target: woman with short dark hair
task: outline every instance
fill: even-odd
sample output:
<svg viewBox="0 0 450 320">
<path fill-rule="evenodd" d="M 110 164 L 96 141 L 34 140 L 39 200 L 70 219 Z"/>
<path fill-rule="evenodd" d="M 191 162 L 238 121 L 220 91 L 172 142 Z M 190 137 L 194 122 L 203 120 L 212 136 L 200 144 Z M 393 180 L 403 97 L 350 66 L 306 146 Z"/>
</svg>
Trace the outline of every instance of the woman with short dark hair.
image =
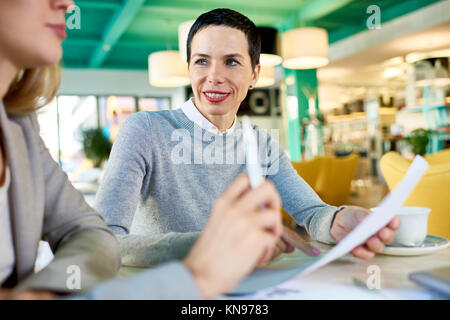
<svg viewBox="0 0 450 320">
<path fill-rule="evenodd" d="M 220 195 L 236 176 L 247 171 L 242 157 L 243 143 L 241 125 L 236 116 L 240 104 L 257 82 L 260 70 L 259 60 L 261 40 L 254 23 L 242 14 L 229 9 L 216 9 L 200 15 L 191 27 L 187 41 L 187 56 L 190 78 L 194 96 L 183 104 L 180 109 L 155 112 L 139 112 L 128 117 L 120 130 L 113 147 L 103 180 L 97 194 L 96 207 L 105 217 L 108 224 L 119 238 L 123 261 L 125 265 L 144 266 L 157 264 L 170 259 L 182 259 L 204 227 L 215 199 Z M 267 177 L 276 187 L 282 198 L 282 207 L 316 240 L 328 243 L 339 241 L 349 232 L 370 212 L 366 209 L 357 207 L 336 207 L 325 204 L 294 170 L 284 151 L 280 149 L 278 142 L 263 131 L 256 128 L 259 138 L 259 155 Z M 353 249 L 353 255 L 366 259 L 383 250 L 385 244 L 391 241 L 400 221 L 396 218 L 389 227 L 384 228 L 364 245 Z M 295 245 L 310 255 L 318 255 L 317 250 L 296 238 L 285 228 L 285 233 L 273 253 L 273 257 L 282 252 L 292 252 Z"/>
<path fill-rule="evenodd" d="M 247 175 L 240 175 L 215 203 L 204 231 L 184 261 L 173 261 L 129 279 L 119 279 L 93 286 L 115 275 L 120 263 L 118 242 L 99 214 L 88 205 L 81 194 L 71 184 L 66 175 L 51 157 L 39 135 L 39 128 L 34 111 L 53 99 L 59 84 L 59 69 L 57 65 L 62 55 L 61 43 L 65 36 L 65 14 L 72 0 L 0 0 L 0 287 L 0 298 L 47 299 L 63 294 L 88 292 L 84 298 L 101 299 L 176 299 L 211 298 L 231 291 L 245 275 L 249 274 L 258 262 L 267 261 L 274 245 L 281 235 L 280 199 L 273 185 L 266 181 L 258 188 L 251 190 Z M 33 270 L 40 239 L 48 240 L 56 258 L 36 275 Z"/>
</svg>

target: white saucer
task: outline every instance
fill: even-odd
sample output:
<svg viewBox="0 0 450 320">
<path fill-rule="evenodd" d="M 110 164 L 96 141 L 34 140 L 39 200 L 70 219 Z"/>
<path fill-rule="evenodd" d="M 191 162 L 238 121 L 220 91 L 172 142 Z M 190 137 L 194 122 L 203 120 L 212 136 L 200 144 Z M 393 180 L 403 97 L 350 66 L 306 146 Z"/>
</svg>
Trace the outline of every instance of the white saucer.
<svg viewBox="0 0 450 320">
<path fill-rule="evenodd" d="M 424 241 L 424 243 L 420 246 L 415 247 L 397 246 L 386 246 L 382 254 L 386 255 L 403 256 L 409 256 L 424 255 L 432 253 L 446 248 L 450 245 L 450 241 L 442 237 L 428 235 Z"/>
</svg>

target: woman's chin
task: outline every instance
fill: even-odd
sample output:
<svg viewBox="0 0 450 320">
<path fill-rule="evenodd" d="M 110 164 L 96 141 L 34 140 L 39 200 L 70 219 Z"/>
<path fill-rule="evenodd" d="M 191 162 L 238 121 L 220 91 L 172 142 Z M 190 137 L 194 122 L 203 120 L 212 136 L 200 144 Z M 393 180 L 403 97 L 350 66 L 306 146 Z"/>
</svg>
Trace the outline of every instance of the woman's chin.
<svg viewBox="0 0 450 320">
<path fill-rule="evenodd" d="M 211 116 L 224 116 L 228 114 L 233 110 L 233 106 L 227 101 L 217 102 L 213 102 L 209 101 L 205 98 L 201 97 L 203 98 L 200 99 L 201 105 L 197 104 L 195 101 L 200 101 L 196 99 L 194 102 L 197 107 L 202 113 L 206 113 Z"/>
<path fill-rule="evenodd" d="M 34 67 L 42 67 L 49 66 L 57 64 L 61 61 L 62 57 L 62 49 L 61 44 L 57 43 L 48 46 L 43 50 L 39 52 L 36 52 L 34 59 L 29 59 L 34 62 Z"/>
<path fill-rule="evenodd" d="M 231 109 L 231 107 L 227 106 L 226 105 L 222 106 L 219 104 L 213 104 L 209 103 L 207 106 L 207 113 L 213 116 L 223 116 L 229 113 Z"/>
</svg>

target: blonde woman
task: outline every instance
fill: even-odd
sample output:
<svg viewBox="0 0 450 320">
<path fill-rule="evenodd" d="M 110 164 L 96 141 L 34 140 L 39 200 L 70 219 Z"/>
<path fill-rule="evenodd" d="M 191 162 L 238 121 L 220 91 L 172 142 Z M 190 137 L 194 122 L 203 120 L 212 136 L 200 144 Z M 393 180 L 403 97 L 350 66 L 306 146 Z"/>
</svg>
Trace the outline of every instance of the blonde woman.
<svg viewBox="0 0 450 320">
<path fill-rule="evenodd" d="M 58 63 L 62 55 L 61 43 L 65 36 L 65 13 L 73 1 L 0 0 L 0 198 L 0 283 L 2 287 L 12 288 L 23 297 L 34 298 L 49 298 L 58 294 L 74 292 L 67 286 L 69 266 L 76 266 L 80 272 L 80 291 L 88 290 L 97 283 L 115 275 L 120 264 L 120 257 L 117 242 L 99 214 L 86 204 L 83 197 L 70 183 L 65 174 L 51 157 L 39 135 L 39 128 L 34 111 L 52 100 L 59 85 L 59 70 Z M 55 254 L 55 259 L 43 270 L 35 275 L 33 271 L 40 239 L 48 241 Z"/>
<path fill-rule="evenodd" d="M 34 111 L 53 99 L 59 84 L 59 71 L 57 65 L 62 55 L 61 43 L 65 36 L 65 12 L 73 2 L 68 0 L 0 0 L 0 250 L 0 298 L 53 298 L 65 293 L 80 293 L 67 286 L 69 270 L 80 268 L 80 291 L 87 291 L 99 282 L 115 275 L 120 263 L 117 241 L 99 214 L 86 204 L 81 194 L 72 186 L 63 172 L 51 157 L 39 135 L 39 128 Z M 282 228 L 279 210 L 281 201 L 273 185 L 266 181 L 257 189 L 251 190 L 248 177 L 241 174 L 217 201 L 212 209 L 209 221 L 199 239 L 183 262 L 171 262 L 130 279 L 115 280 L 96 286 L 85 298 L 210 298 L 229 292 L 259 263 L 269 260 L 275 244 L 279 239 Z M 37 275 L 32 272 L 40 239 L 47 239 L 55 254 L 55 259 Z"/>
</svg>

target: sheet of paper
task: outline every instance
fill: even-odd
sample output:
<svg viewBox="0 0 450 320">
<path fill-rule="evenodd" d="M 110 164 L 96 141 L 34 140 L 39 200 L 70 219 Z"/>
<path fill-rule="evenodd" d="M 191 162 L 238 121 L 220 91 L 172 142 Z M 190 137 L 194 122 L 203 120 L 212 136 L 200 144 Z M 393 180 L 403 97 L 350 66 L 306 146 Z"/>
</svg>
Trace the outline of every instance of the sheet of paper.
<svg viewBox="0 0 450 320">
<path fill-rule="evenodd" d="M 429 166 L 427 162 L 420 156 L 416 156 L 404 178 L 391 193 L 387 195 L 379 205 L 377 211 L 371 214 L 351 232 L 333 248 L 324 255 L 317 258 L 313 258 L 309 263 L 302 264 L 297 267 L 284 270 L 262 269 L 257 270 L 244 280 L 233 292 L 235 294 L 241 294 L 255 292 L 262 289 L 279 284 L 295 276 L 308 274 L 321 267 L 343 256 L 348 253 L 354 248 L 364 242 L 388 223 L 396 214 L 402 205 L 406 200 Z"/>
</svg>

